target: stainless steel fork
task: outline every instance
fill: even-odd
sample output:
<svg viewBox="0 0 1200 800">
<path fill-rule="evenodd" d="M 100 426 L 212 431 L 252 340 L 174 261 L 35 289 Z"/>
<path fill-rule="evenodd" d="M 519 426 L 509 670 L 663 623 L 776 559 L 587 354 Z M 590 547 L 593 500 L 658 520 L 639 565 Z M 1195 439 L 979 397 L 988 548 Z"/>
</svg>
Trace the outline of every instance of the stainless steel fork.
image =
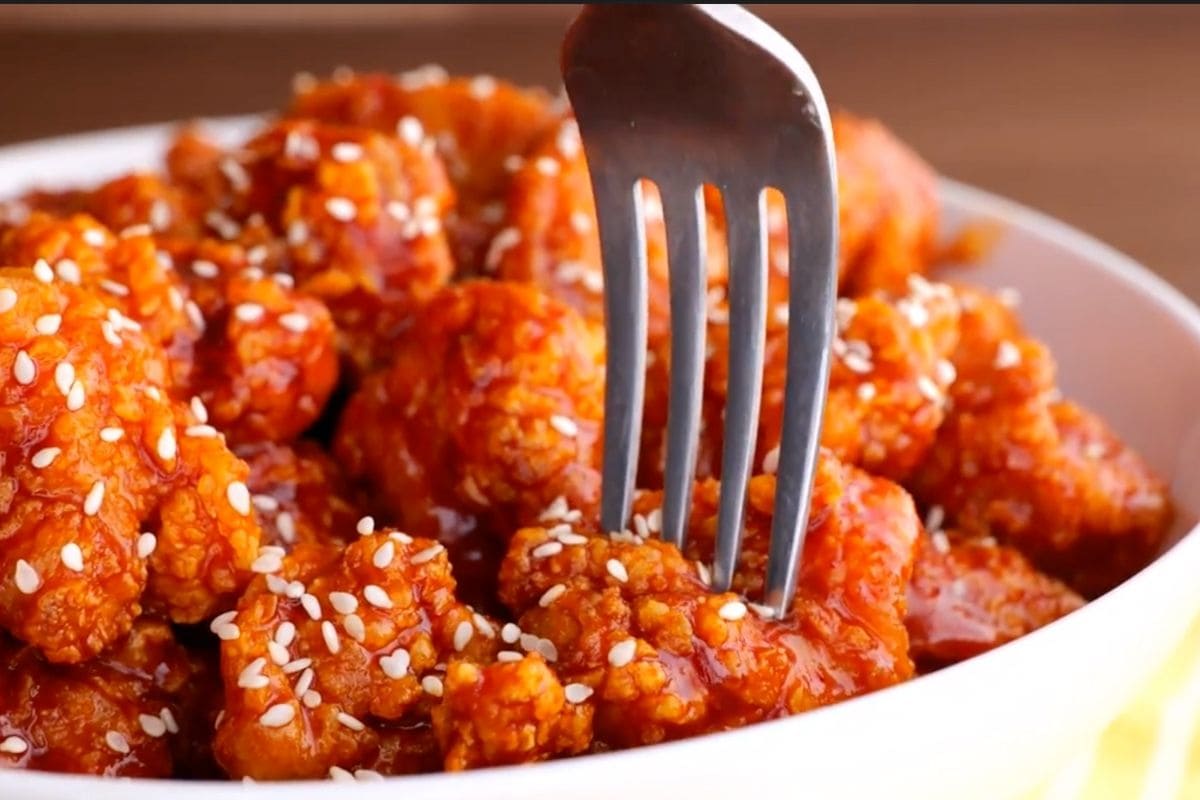
<svg viewBox="0 0 1200 800">
<path fill-rule="evenodd" d="M 580 127 L 595 194 L 604 265 L 607 360 L 601 521 L 606 530 L 621 530 L 628 522 L 639 449 L 646 360 L 647 286 L 640 178 L 655 182 L 662 199 L 667 233 L 672 337 L 663 538 L 683 547 L 698 445 L 705 350 L 706 302 L 703 185 L 711 182 L 722 192 L 728 230 L 730 361 L 713 584 L 719 592 L 730 587 L 741 544 L 746 491 L 755 448 L 762 378 L 766 301 L 766 232 L 764 190 L 772 186 L 785 196 L 789 239 L 788 356 L 783 428 L 764 602 L 781 617 L 792 604 L 807 521 L 829 365 L 836 278 L 837 214 L 835 165 L 830 120 L 821 89 L 805 60 L 781 35 L 738 5 L 587 5 L 569 29 L 562 50 L 562 75 Z"/>
</svg>

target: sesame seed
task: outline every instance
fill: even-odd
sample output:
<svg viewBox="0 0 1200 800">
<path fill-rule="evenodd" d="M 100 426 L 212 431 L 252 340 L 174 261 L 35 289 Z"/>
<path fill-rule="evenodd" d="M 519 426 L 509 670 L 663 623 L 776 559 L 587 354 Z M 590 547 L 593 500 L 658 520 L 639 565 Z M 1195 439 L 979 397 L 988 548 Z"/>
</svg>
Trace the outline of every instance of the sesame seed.
<svg viewBox="0 0 1200 800">
<path fill-rule="evenodd" d="M 564 688 L 564 694 L 566 701 L 575 704 L 582 703 L 592 696 L 594 690 L 590 687 L 581 683 L 569 683 Z"/>
<path fill-rule="evenodd" d="M 560 583 L 552 586 L 542 594 L 538 601 L 538 605 L 543 608 L 546 608 L 563 595 L 566 591 L 566 586 Z"/>
<path fill-rule="evenodd" d="M 110 426 L 101 429 L 99 433 L 101 440 L 107 443 L 114 443 L 120 440 L 124 435 L 124 430 L 119 427 L 114 427 Z"/>
<path fill-rule="evenodd" d="M 725 602 L 718 610 L 718 615 L 723 619 L 727 621 L 736 621 L 741 619 L 747 614 L 747 607 L 743 602 L 736 600 Z"/>
<path fill-rule="evenodd" d="M 410 664 L 411 658 L 409 652 L 403 648 L 398 648 L 389 655 L 381 657 L 379 661 L 380 667 L 386 676 L 391 679 L 399 679 L 406 675 Z"/>
<path fill-rule="evenodd" d="M 18 299 L 18 295 L 12 288 L 0 288 L 0 313 L 4 313 L 12 309 L 16 304 Z"/>
<path fill-rule="evenodd" d="M 944 385 L 948 386 L 954 383 L 957 377 L 956 367 L 947 359 L 939 359 L 935 366 L 935 374 L 938 381 Z"/>
<path fill-rule="evenodd" d="M 627 665 L 632 662 L 636 654 L 637 644 L 635 639 L 628 638 L 612 646 L 608 652 L 607 657 L 608 663 L 615 668 L 619 668 Z"/>
<path fill-rule="evenodd" d="M 364 516 L 359 519 L 356 525 L 356 531 L 361 535 L 365 536 L 374 533 L 375 527 L 375 522 L 372 516 Z"/>
<path fill-rule="evenodd" d="M 315 678 L 315 671 L 309 667 L 305 667 L 295 685 L 294 691 L 297 696 L 303 696 L 310 689 Z M 311 662 L 311 659 L 305 659 L 307 660 Z M 285 672 L 287 671 L 285 666 Z"/>
<path fill-rule="evenodd" d="M 525 162 L 525 159 L 519 155 L 515 154 L 512 154 L 504 158 L 502 164 L 506 171 L 513 173 L 521 169 Z"/>
<path fill-rule="evenodd" d="M 55 385 L 64 397 L 69 394 L 71 387 L 75 380 L 75 371 L 73 367 L 70 363 L 64 361 L 56 365 L 54 376 Z"/>
<path fill-rule="evenodd" d="M 231 610 L 220 614 L 213 618 L 210 623 L 210 630 L 215 633 L 217 627 L 231 623 L 237 618 L 237 610 Z"/>
<path fill-rule="evenodd" d="M 355 778 L 358 782 L 379 782 L 384 780 L 383 775 L 375 770 L 367 769 L 356 769 L 353 774 Z"/>
<path fill-rule="evenodd" d="M 931 544 L 938 553 L 943 554 L 948 554 L 952 548 L 948 537 L 944 531 L 940 530 L 936 530 L 931 533 Z"/>
<path fill-rule="evenodd" d="M 128 754 L 130 751 L 130 746 L 125 736 L 117 731 L 110 730 L 105 733 L 105 744 L 112 750 L 121 754 Z"/>
<path fill-rule="evenodd" d="M 36 379 L 36 366 L 33 360 L 24 350 L 20 350 L 16 355 L 13 366 L 13 372 L 14 378 L 20 385 L 29 385 Z"/>
<path fill-rule="evenodd" d="M 298 312 L 291 312 L 283 314 L 279 318 L 279 324 L 286 329 L 294 333 L 304 333 L 310 326 L 310 319 L 302 313 Z"/>
<path fill-rule="evenodd" d="M 265 313 L 265 309 L 261 305 L 254 303 L 241 303 L 235 307 L 234 312 L 236 318 L 240 321 L 246 323 L 254 323 L 260 321 Z"/>
<path fill-rule="evenodd" d="M 575 211 L 570 215 L 569 222 L 570 226 L 575 232 L 580 234 L 588 232 L 592 227 L 592 219 L 587 213 L 580 211 Z"/>
<path fill-rule="evenodd" d="M 26 594 L 33 594 L 41 586 L 41 579 L 36 569 L 24 559 L 18 559 L 15 566 L 14 580 L 16 586 L 21 593 Z"/>
<path fill-rule="evenodd" d="M 9 735 L 0 742 L 0 753 L 19 755 L 25 753 L 28 749 L 28 743 L 20 737 L 15 735 Z"/>
<path fill-rule="evenodd" d="M 64 545 L 60 551 L 60 558 L 64 566 L 70 570 L 76 572 L 81 572 L 84 567 L 84 558 L 83 553 L 78 544 L 72 542 Z"/>
<path fill-rule="evenodd" d="M 996 297 L 999 302 L 1009 308 L 1015 308 L 1020 304 L 1021 298 L 1020 292 L 1016 289 L 1011 287 L 1005 287 L 996 291 Z"/>
<path fill-rule="evenodd" d="M 288 581 L 276 575 L 268 574 L 265 577 L 265 583 L 269 592 L 276 595 L 284 595 L 288 587 Z"/>
<path fill-rule="evenodd" d="M 124 284 L 108 279 L 101 279 L 99 283 L 101 288 L 108 293 L 121 297 L 127 297 L 130 293 L 129 288 Z M 174 287 L 169 288 L 174 289 Z"/>
<path fill-rule="evenodd" d="M 279 508 L 279 503 L 277 499 L 270 495 L 264 494 L 254 494 L 251 499 L 252 505 L 257 509 L 268 513 L 277 511 Z"/>
<path fill-rule="evenodd" d="M 220 273 L 220 268 L 214 262 L 207 260 L 200 259 L 192 262 L 191 267 L 194 274 L 198 277 L 206 279 L 211 279 L 217 277 Z"/>
<path fill-rule="evenodd" d="M 521 629 L 515 624 L 510 622 L 504 624 L 501 629 L 501 639 L 506 643 L 511 644 L 517 642 L 521 634 Z"/>
<path fill-rule="evenodd" d="M 305 587 L 302 582 L 293 580 L 287 584 L 284 594 L 291 599 L 297 599 L 302 598 L 305 593 Z"/>
<path fill-rule="evenodd" d="M 325 210 L 333 219 L 343 222 L 349 222 L 354 220 L 357 215 L 357 208 L 353 201 L 343 197 L 329 197 L 325 203 Z"/>
<path fill-rule="evenodd" d="M 337 632 L 333 624 L 328 620 L 324 620 L 321 625 L 322 636 L 325 644 L 330 653 L 335 655 L 339 653 L 341 648 Z"/>
<path fill-rule="evenodd" d="M 313 662 L 312 658 L 306 657 L 290 661 L 282 666 L 282 672 L 289 675 L 306 670 L 311 666 Z M 299 695 L 303 692 L 297 692 Z"/>
<path fill-rule="evenodd" d="M 388 539 L 375 551 L 372 557 L 372 562 L 375 567 L 381 569 L 387 568 L 391 563 L 395 554 L 395 547 L 392 540 Z"/>
<path fill-rule="evenodd" d="M 339 711 L 336 718 L 339 723 L 353 731 L 360 732 L 365 729 L 365 724 L 355 717 L 345 712 Z"/>
<path fill-rule="evenodd" d="M 609 558 L 606 563 L 606 570 L 609 575 L 619 582 L 625 583 L 629 580 L 629 576 L 627 570 L 622 562 L 615 558 Z"/>
<path fill-rule="evenodd" d="M 521 633 L 519 641 L 521 647 L 528 652 L 536 652 L 539 646 L 540 638 L 534 634 L 526 633 Z"/>
<path fill-rule="evenodd" d="M 410 560 L 412 564 L 419 565 L 431 561 L 444 551 L 444 547 L 440 544 L 434 544 L 412 556 Z"/>
<path fill-rule="evenodd" d="M 296 530 L 294 518 L 289 512 L 280 512 L 275 519 L 276 528 L 280 536 L 283 541 L 290 544 L 294 542 L 296 538 Z"/>
<path fill-rule="evenodd" d="M 136 552 L 139 557 L 144 559 L 149 557 L 155 551 L 157 544 L 157 539 L 154 533 L 144 532 L 139 535 L 136 544 Z"/>
<path fill-rule="evenodd" d="M 278 553 L 272 552 L 264 552 L 257 556 L 250 566 L 251 571 L 257 574 L 266 574 L 278 572 L 283 568 L 283 559 Z"/>
<path fill-rule="evenodd" d="M 368 584 L 363 589 L 363 596 L 367 603 L 375 607 L 382 609 L 389 609 L 393 607 L 393 602 L 385 590 L 380 586 L 373 584 Z"/>
<path fill-rule="evenodd" d="M 496 658 L 498 662 L 516 662 L 521 661 L 524 657 L 521 653 L 511 650 L 502 650 L 497 653 Z"/>
<path fill-rule="evenodd" d="M 424 138 L 425 134 L 423 127 L 420 121 L 413 116 L 407 115 L 401 118 L 397 124 L 397 133 L 404 143 L 411 147 L 417 147 Z"/>
<path fill-rule="evenodd" d="M 865 374 L 870 373 L 873 369 L 873 365 L 869 359 L 856 352 L 847 352 L 842 356 L 842 360 L 846 367 L 853 372 L 860 374 Z"/>
<path fill-rule="evenodd" d="M 328 775 L 331 781 L 347 783 L 356 781 L 353 774 L 345 769 L 335 765 L 331 765 L 328 771 Z"/>
<path fill-rule="evenodd" d="M 34 326 L 37 332 L 44 335 L 53 335 L 57 333 L 61 325 L 62 319 L 61 314 L 49 314 L 38 317 L 35 321 Z"/>
<path fill-rule="evenodd" d="M 496 79 L 488 75 L 478 75 L 471 80 L 468 87 L 470 95 L 474 98 L 480 100 L 486 100 L 495 93 L 497 85 Z"/>
<path fill-rule="evenodd" d="M 638 513 L 633 515 L 632 521 L 636 532 L 638 536 L 644 539 L 649 537 L 649 529 L 648 524 L 643 514 Z"/>
<path fill-rule="evenodd" d="M 364 642 L 366 638 L 366 631 L 364 621 L 356 614 L 350 614 L 345 616 L 342 622 L 345 630 L 352 639 L 360 644 Z"/>
<path fill-rule="evenodd" d="M 553 642 L 548 639 L 543 638 L 539 638 L 534 644 L 533 650 L 541 655 L 547 662 L 552 663 L 556 662 L 558 658 L 558 652 L 556 647 Z"/>
<path fill-rule="evenodd" d="M 206 324 L 204 316 L 198 305 L 193 300 L 188 300 L 185 304 L 184 309 L 189 321 L 198 331 L 203 332 L 206 328 Z"/>
<path fill-rule="evenodd" d="M 267 646 L 268 653 L 272 662 L 278 666 L 282 666 L 288 663 L 291 659 L 290 655 L 287 648 L 274 641 L 268 641 Z"/>
<path fill-rule="evenodd" d="M 214 438 L 219 435 L 219 431 L 215 428 L 209 425 L 193 425 L 185 428 L 184 432 L 186 437 L 195 438 Z"/>
<path fill-rule="evenodd" d="M 159 716 L 144 714 L 139 714 L 138 718 L 141 729 L 149 736 L 153 738 L 159 738 L 166 734 L 166 725 Z"/>
<path fill-rule="evenodd" d="M 316 621 L 321 619 L 322 613 L 318 599 L 312 594 L 306 592 L 299 597 L 301 605 L 312 620 Z"/>
<path fill-rule="evenodd" d="M 90 516 L 94 516 L 98 513 L 104 497 L 105 489 L 105 485 L 103 481 L 95 481 L 85 497 L 83 508 L 85 515 Z"/>
<path fill-rule="evenodd" d="M 858 385 L 856 391 L 856 395 L 861 402 L 869 402 L 877 395 L 877 390 L 874 384 L 869 382 L 865 382 Z"/>
<path fill-rule="evenodd" d="M 556 135 L 556 148 L 560 154 L 569 159 L 574 158 L 579 152 L 581 148 L 581 141 L 577 123 L 573 120 L 568 120 L 561 125 Z"/>
<path fill-rule="evenodd" d="M 149 222 L 153 229 L 161 231 L 166 229 L 170 226 L 172 218 L 172 212 L 168 203 L 161 199 L 153 202 L 149 210 L 148 217 Z"/>
<path fill-rule="evenodd" d="M 916 384 L 918 389 L 922 396 L 931 401 L 936 403 L 941 401 L 943 397 L 941 390 L 933 379 L 926 375 L 922 375 L 917 378 Z"/>
<path fill-rule="evenodd" d="M 227 486 L 226 495 L 228 501 L 230 505 L 235 511 L 243 516 L 248 516 L 251 511 L 250 493 L 246 485 L 240 481 L 234 481 Z"/>
<path fill-rule="evenodd" d="M 711 585 L 712 579 L 710 570 L 708 566 L 702 562 L 698 561 L 696 563 L 697 574 L 700 580 L 706 585 Z"/>
<path fill-rule="evenodd" d="M 362 158 L 364 154 L 363 148 L 358 144 L 351 142 L 338 142 L 332 146 L 330 151 L 332 158 L 336 161 L 346 163 L 356 161 Z"/>
<path fill-rule="evenodd" d="M 456 627 L 453 636 L 453 647 L 456 652 L 460 652 L 464 650 L 474 635 L 474 627 L 472 623 L 468 621 L 462 621 Z"/>
<path fill-rule="evenodd" d="M 301 699 L 304 705 L 309 709 L 313 709 L 319 706 L 322 702 L 322 698 L 319 692 L 310 689 L 302 695 Z"/>
<path fill-rule="evenodd" d="M 924 523 L 926 530 L 932 532 L 940 530 L 943 526 L 945 519 L 945 512 L 943 506 L 936 504 L 931 506 L 928 510 Z"/>
<path fill-rule="evenodd" d="M 506 227 L 498 232 L 491 241 L 485 257 L 485 270 L 494 271 L 498 268 L 500 260 L 505 252 L 518 244 L 522 240 L 521 232 L 513 227 Z"/>
<path fill-rule="evenodd" d="M 444 689 L 442 680 L 438 676 L 427 675 L 421 679 L 421 686 L 424 691 L 434 697 L 442 697 Z"/>
<path fill-rule="evenodd" d="M 394 531 L 389 534 L 390 539 L 403 544 L 411 544 L 413 541 L 412 537 L 405 533 L 397 531 Z"/>
<path fill-rule="evenodd" d="M 495 630 L 491 623 L 482 615 L 473 611 L 472 618 L 475 629 L 482 635 L 488 638 L 495 638 Z"/>
<path fill-rule="evenodd" d="M 748 608 L 761 618 L 766 619 L 774 619 L 776 615 L 775 609 L 765 605 L 750 602 L 752 603 L 747 603 Z"/>
<path fill-rule="evenodd" d="M 582 535 L 569 530 L 561 533 L 555 534 L 558 541 L 567 546 L 575 546 L 587 544 L 588 537 Z"/>
<path fill-rule="evenodd" d="M 78 380 L 75 380 L 66 396 L 66 406 L 69 411 L 77 411 L 83 407 L 86 399 L 85 391 L 82 383 Z"/>
<path fill-rule="evenodd" d="M 48 284 L 53 282 L 54 278 L 54 272 L 47 261 L 43 259 L 38 259 L 33 266 L 34 277 L 40 282 Z"/>
<path fill-rule="evenodd" d="M 250 178 L 244 166 L 237 161 L 230 157 L 226 157 L 219 162 L 218 167 L 221 172 L 229 182 L 232 189 L 236 192 L 244 192 L 250 188 Z"/>
<path fill-rule="evenodd" d="M 242 688 L 263 688 L 269 684 L 269 680 L 261 674 L 266 664 L 266 659 L 262 657 L 257 657 L 242 669 L 237 678 L 237 685 Z"/>
<path fill-rule="evenodd" d="M 558 554 L 563 551 L 563 544 L 556 540 L 543 543 L 534 548 L 531 552 L 532 558 L 537 559 L 543 558 Z"/>
<path fill-rule="evenodd" d="M 240 628 L 235 624 L 229 623 L 216 627 L 214 633 L 223 641 L 234 641 L 240 638 Z"/>
<path fill-rule="evenodd" d="M 1021 363 L 1021 355 L 1020 351 L 1015 344 L 1010 341 L 1005 340 L 1000 342 L 997 349 L 993 365 L 996 369 L 1008 369 L 1016 366 Z"/>
<path fill-rule="evenodd" d="M 780 446 L 776 445 L 765 454 L 762 460 L 761 470 L 765 474 L 774 474 L 778 469 L 780 454 Z"/>
<path fill-rule="evenodd" d="M 342 614 L 349 614 L 355 612 L 358 607 L 358 600 L 354 595 L 346 592 L 335 591 L 329 593 L 329 600 L 331 605 L 336 612 Z"/>
<path fill-rule="evenodd" d="M 571 418 L 561 415 L 556 414 L 549 417 L 549 422 L 552 427 L 564 436 L 575 437 L 579 431 L 577 424 Z"/>
<path fill-rule="evenodd" d="M 165 462 L 173 460 L 176 456 L 177 452 L 177 444 L 174 432 L 171 427 L 166 427 L 162 432 L 157 440 L 156 451 L 159 458 Z"/>
<path fill-rule="evenodd" d="M 276 728 L 286 726 L 295 718 L 295 707 L 288 703 L 280 703 L 270 706 L 259 718 L 259 722 L 263 727 Z"/>
<path fill-rule="evenodd" d="M 56 264 L 55 270 L 59 278 L 68 283 L 78 286 L 81 282 L 81 274 L 80 269 L 77 263 L 70 259 L 63 259 Z"/>
<path fill-rule="evenodd" d="M 541 156 L 534 160 L 534 167 L 537 172 L 544 176 L 551 177 L 557 175 L 560 171 L 560 164 L 556 159 L 546 156 Z"/>
<path fill-rule="evenodd" d="M 49 447 L 38 450 L 31 458 L 31 463 L 34 468 L 38 469 L 42 469 L 50 465 L 61 454 L 61 449 L 57 447 Z"/>
</svg>

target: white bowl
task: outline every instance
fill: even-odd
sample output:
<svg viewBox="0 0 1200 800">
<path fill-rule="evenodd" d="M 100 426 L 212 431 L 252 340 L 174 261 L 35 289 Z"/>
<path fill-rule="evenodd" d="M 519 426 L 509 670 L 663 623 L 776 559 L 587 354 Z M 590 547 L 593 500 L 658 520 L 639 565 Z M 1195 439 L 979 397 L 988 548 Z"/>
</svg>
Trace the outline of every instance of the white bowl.
<svg viewBox="0 0 1200 800">
<path fill-rule="evenodd" d="M 1023 293 L 1022 317 L 1059 357 L 1063 392 L 1099 412 L 1170 481 L 1180 511 L 1167 552 L 1127 583 L 1060 621 L 998 650 L 903 685 L 800 716 L 675 743 L 531 766 L 395 779 L 392 783 L 347 786 L 318 782 L 255 785 L 118 780 L 0 770 L 0 797 L 27 800 L 158 800 L 162 797 L 255 800 L 445 800 L 459 798 L 610 800 L 615 797 L 728 798 L 771 787 L 781 796 L 945 800 L 1016 797 L 1061 766 L 1072 750 L 1112 719 L 1182 635 L 1200 604 L 1200 537 L 1197 533 L 1200 486 L 1200 311 L 1157 277 L 1111 248 L 1055 220 L 983 192 L 946 180 L 941 187 L 949 228 L 969 219 L 995 221 L 1007 231 L 983 264 L 965 277 L 984 285 L 1015 287 Z M 33 184 L 57 185 L 99 180 L 136 166 L 156 167 L 170 128 L 142 127 L 26 144 L 0 150 L 0 195 L 7 196 Z M 254 121 L 243 118 L 219 122 L 222 133 L 240 137 Z"/>
</svg>

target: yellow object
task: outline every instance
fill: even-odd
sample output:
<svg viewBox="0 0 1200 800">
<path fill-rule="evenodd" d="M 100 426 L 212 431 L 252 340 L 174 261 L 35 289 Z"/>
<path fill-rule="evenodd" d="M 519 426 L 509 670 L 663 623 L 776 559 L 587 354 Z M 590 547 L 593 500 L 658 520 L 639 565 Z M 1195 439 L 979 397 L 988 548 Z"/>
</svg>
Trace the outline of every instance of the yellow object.
<svg viewBox="0 0 1200 800">
<path fill-rule="evenodd" d="M 1200 621 L 1196 622 L 1176 650 L 1124 712 L 1054 777 L 1029 796 L 1026 800 L 1200 800 Z"/>
</svg>

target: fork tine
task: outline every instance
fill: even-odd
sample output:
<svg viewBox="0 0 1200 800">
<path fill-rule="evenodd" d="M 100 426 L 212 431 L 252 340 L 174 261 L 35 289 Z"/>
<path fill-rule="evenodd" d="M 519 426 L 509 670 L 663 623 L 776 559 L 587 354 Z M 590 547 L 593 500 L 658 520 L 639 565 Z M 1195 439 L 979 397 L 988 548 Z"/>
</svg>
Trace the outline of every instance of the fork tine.
<svg viewBox="0 0 1200 800">
<path fill-rule="evenodd" d="M 605 283 L 606 377 L 601 509 L 601 523 L 606 531 L 625 529 L 631 506 L 641 429 L 645 376 L 647 309 L 646 255 L 641 191 L 634 180 L 621 177 L 618 170 L 605 169 L 602 164 L 589 163 L 596 206 Z"/>
<path fill-rule="evenodd" d="M 761 390 L 765 338 L 766 283 L 766 254 L 765 199 L 760 189 L 753 195 L 725 193 L 729 257 L 729 332 L 728 399 L 726 405 L 716 548 L 712 572 L 714 590 L 726 591 L 731 584 L 741 544 L 745 497 L 755 449 Z"/>
<path fill-rule="evenodd" d="M 661 188 L 667 234 L 670 293 L 671 347 L 669 398 L 662 539 L 683 549 L 690 506 L 700 430 L 706 331 L 706 247 L 702 189 L 698 186 L 682 190 L 672 190 L 665 185 Z"/>
<path fill-rule="evenodd" d="M 833 313 L 836 291 L 837 225 L 835 172 L 827 154 L 825 165 L 815 164 L 809 173 L 828 183 L 829 190 L 805 195 L 820 207 L 799 209 L 793 201 L 796 192 L 788 195 L 789 286 L 788 347 L 783 426 L 777 475 L 776 493 L 763 602 L 779 617 L 788 612 L 795 592 L 803 545 L 806 534 L 812 483 L 815 473 L 830 364 L 830 348 L 825 344 L 833 340 Z M 824 229 L 801 225 L 807 219 L 827 219 L 832 223 Z M 825 207 L 831 197 L 834 205 Z"/>
</svg>

